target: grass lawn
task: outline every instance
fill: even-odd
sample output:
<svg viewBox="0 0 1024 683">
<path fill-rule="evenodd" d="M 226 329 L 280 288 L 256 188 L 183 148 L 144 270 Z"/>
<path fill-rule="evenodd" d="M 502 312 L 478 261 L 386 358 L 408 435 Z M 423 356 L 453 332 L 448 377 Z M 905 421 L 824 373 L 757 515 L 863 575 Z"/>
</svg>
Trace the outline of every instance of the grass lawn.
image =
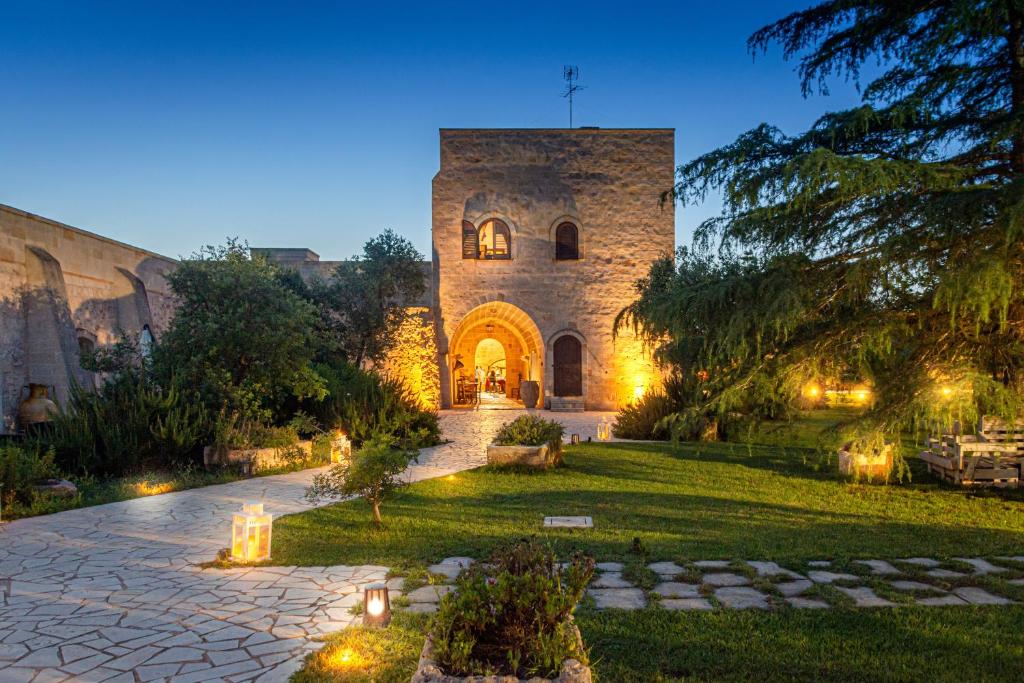
<svg viewBox="0 0 1024 683">
<path fill-rule="evenodd" d="M 666 444 L 585 444 L 567 449 L 566 466 L 547 473 L 511 473 L 482 469 L 415 484 L 384 507 L 385 529 L 373 529 L 366 504 L 352 501 L 275 520 L 274 565 L 375 564 L 411 569 L 453 555 L 484 556 L 496 543 L 532 534 L 551 542 L 561 552 L 580 547 L 601 560 L 637 561 L 630 548 L 637 537 L 646 551 L 645 560 L 766 559 L 805 572 L 807 560 L 832 559 L 837 566 L 867 573 L 850 559 L 1024 555 L 1024 498 L 1017 492 L 964 491 L 938 485 L 915 466 L 914 484 L 894 486 L 853 485 L 834 476 L 835 460 L 806 446 L 814 437 L 806 429 L 797 437 L 770 435 L 759 444 L 685 444 L 676 449 Z M 770 612 L 671 613 L 656 607 L 634 612 L 598 612 L 585 605 L 577 612 L 580 626 L 603 681 L 792 679 L 889 680 L 1005 680 L 1024 676 L 1024 606 L 991 607 L 799 610 L 785 608 Z M 594 530 L 543 530 L 544 515 L 593 515 Z M 1024 587 L 1009 587 L 1013 598 L 1024 601 Z"/>
</svg>

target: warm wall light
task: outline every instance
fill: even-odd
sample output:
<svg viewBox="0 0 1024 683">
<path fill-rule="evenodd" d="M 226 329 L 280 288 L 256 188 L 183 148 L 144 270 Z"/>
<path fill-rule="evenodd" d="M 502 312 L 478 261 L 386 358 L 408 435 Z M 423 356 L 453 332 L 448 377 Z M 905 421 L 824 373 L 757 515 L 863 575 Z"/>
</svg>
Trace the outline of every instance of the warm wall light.
<svg viewBox="0 0 1024 683">
<path fill-rule="evenodd" d="M 953 388 L 947 385 L 941 386 L 940 392 L 942 396 L 947 398 L 953 396 Z"/>
<path fill-rule="evenodd" d="M 270 559 L 272 524 L 272 515 L 263 513 L 263 503 L 250 502 L 243 505 L 242 513 L 233 514 L 231 552 L 231 560 L 241 562 L 256 562 Z"/>
<path fill-rule="evenodd" d="M 597 438 L 601 441 L 609 441 L 611 435 L 610 430 L 611 426 L 608 422 L 606 416 L 602 416 L 601 421 L 597 427 Z"/>
<path fill-rule="evenodd" d="M 385 584 L 370 584 L 364 590 L 364 599 L 363 622 L 364 626 L 373 627 L 382 627 L 387 625 L 391 618 L 391 611 L 388 590 Z"/>
<path fill-rule="evenodd" d="M 342 431 L 337 430 L 331 444 L 331 464 L 337 464 L 346 461 L 351 457 L 352 447 L 350 439 Z"/>
<path fill-rule="evenodd" d="M 645 388 L 643 384 L 639 384 L 634 387 L 634 391 L 633 393 L 634 399 L 638 401 L 643 398 L 645 392 Z"/>
</svg>

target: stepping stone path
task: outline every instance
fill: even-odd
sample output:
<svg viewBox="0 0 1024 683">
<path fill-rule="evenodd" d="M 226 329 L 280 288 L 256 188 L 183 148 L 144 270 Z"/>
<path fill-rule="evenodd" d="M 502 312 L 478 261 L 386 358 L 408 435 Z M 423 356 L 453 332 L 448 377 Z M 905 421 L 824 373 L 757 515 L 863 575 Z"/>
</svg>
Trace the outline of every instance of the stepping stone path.
<svg viewBox="0 0 1024 683">
<path fill-rule="evenodd" d="M 976 575 L 984 575 L 1008 572 L 1006 568 L 994 565 L 984 559 L 978 558 L 953 558 L 956 560 L 972 565 Z"/>
<path fill-rule="evenodd" d="M 808 572 L 808 578 L 815 583 L 831 584 L 837 581 L 846 581 L 851 582 L 860 581 L 860 577 L 847 573 L 839 573 L 828 571 L 817 570 Z"/>
<path fill-rule="evenodd" d="M 643 590 L 636 588 L 598 589 L 591 588 L 586 592 L 594 599 L 597 609 L 640 609 L 646 606 L 646 598 Z"/>
<path fill-rule="evenodd" d="M 845 587 L 837 586 L 836 589 L 851 598 L 855 601 L 855 606 L 867 608 L 876 607 L 895 607 L 895 603 L 880 597 L 869 587 Z"/>
<path fill-rule="evenodd" d="M 732 587 L 749 585 L 752 581 L 745 576 L 740 575 L 733 573 L 712 573 L 703 575 L 703 583 L 707 585 L 719 587 Z"/>
<path fill-rule="evenodd" d="M 700 597 L 700 585 L 674 582 L 663 582 L 654 587 L 653 592 L 664 598 L 696 598 Z"/>
<path fill-rule="evenodd" d="M 822 600 L 799 597 L 786 597 L 786 602 L 794 608 L 803 609 L 825 609 L 830 608 L 830 604 Z"/>
<path fill-rule="evenodd" d="M 447 581 L 454 581 L 463 569 L 467 568 L 475 560 L 467 557 L 450 557 L 437 564 L 431 565 L 427 568 L 428 573 L 443 575 Z"/>
<path fill-rule="evenodd" d="M 854 560 L 855 563 L 869 567 L 874 575 L 898 575 L 902 573 L 901 571 L 888 562 L 883 560 Z"/>
<path fill-rule="evenodd" d="M 803 595 L 819 584 L 833 585 L 836 590 L 850 598 L 856 608 L 897 607 L 897 603 L 880 596 L 869 586 L 834 585 L 863 583 L 866 579 L 851 573 L 818 569 L 806 572 L 806 576 L 769 561 L 749 561 L 745 562 L 758 574 L 759 582 L 768 581 L 772 588 L 754 588 L 749 577 L 735 572 L 721 571 L 733 565 L 728 560 L 693 561 L 687 565 L 666 561 L 650 563 L 647 568 L 663 579 L 649 592 L 660 608 L 673 611 L 700 610 L 727 609 L 771 609 L 777 605 L 785 604 L 794 609 L 828 609 L 834 607 L 827 599 Z M 939 586 L 917 580 L 891 578 L 905 573 L 893 563 L 907 563 L 923 568 L 941 569 L 942 562 L 928 558 L 910 558 L 910 560 L 854 560 L 871 570 L 872 577 L 885 577 L 895 590 L 925 594 L 913 597 L 915 606 L 1013 605 L 1013 600 L 976 587 L 959 587 L 950 592 Z M 605 570 L 593 580 L 587 592 L 594 598 L 597 609 L 639 609 L 646 606 L 645 594 L 621 576 L 622 563 L 598 563 L 598 567 Z M 1004 568 L 979 558 L 962 558 L 965 562 L 996 576 L 1011 571 L 1024 572 L 1024 568 Z M 691 575 L 701 573 L 699 584 L 674 580 L 682 574 Z M 1007 580 L 1007 584 L 1024 585 L 1024 578 Z M 830 566 L 832 561 L 811 561 Z"/>
<path fill-rule="evenodd" d="M 791 578 L 802 578 L 800 575 L 788 569 L 782 568 L 776 562 L 756 561 L 748 561 L 747 564 L 754 568 L 759 577 L 766 577 L 785 576 Z"/>
<path fill-rule="evenodd" d="M 663 578 L 673 578 L 684 572 L 684 568 L 673 562 L 656 562 L 648 565 L 648 568 Z M 599 564 L 597 568 L 601 568 Z"/>
<path fill-rule="evenodd" d="M 725 607 L 731 609 L 769 609 L 769 599 L 767 595 L 753 588 L 738 586 L 728 586 L 719 588 L 714 591 L 715 598 Z"/>
<path fill-rule="evenodd" d="M 924 591 L 947 592 L 945 590 L 929 584 L 917 581 L 905 580 L 890 581 L 890 585 L 891 585 L 898 590 L 907 591 Z"/>
<path fill-rule="evenodd" d="M 948 578 L 953 579 L 966 577 L 967 574 L 942 568 L 935 568 L 927 571 L 926 574 L 934 578 Z"/>
<path fill-rule="evenodd" d="M 955 595 L 972 604 L 977 605 L 1003 605 L 1012 604 L 1011 600 L 998 596 L 992 594 L 982 588 L 974 587 L 959 587 L 952 590 Z"/>
</svg>

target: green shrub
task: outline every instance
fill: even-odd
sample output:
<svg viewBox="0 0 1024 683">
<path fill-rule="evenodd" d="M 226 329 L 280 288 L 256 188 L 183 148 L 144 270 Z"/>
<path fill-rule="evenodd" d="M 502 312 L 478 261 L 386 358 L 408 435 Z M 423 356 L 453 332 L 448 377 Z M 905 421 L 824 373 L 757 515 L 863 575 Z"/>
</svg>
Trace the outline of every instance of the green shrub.
<svg viewBox="0 0 1024 683">
<path fill-rule="evenodd" d="M 55 414 L 51 428 L 37 437 L 41 442 L 54 448 L 58 464 L 68 472 L 100 475 L 121 475 L 146 467 L 163 467 L 185 463 L 193 458 L 210 431 L 209 421 L 203 407 L 188 399 L 176 388 L 164 390 L 146 378 L 142 371 L 125 371 L 111 378 L 96 392 L 79 387 L 72 388 L 68 402 Z"/>
<path fill-rule="evenodd" d="M 324 400 L 305 404 L 306 410 L 312 414 L 320 424 L 343 429 L 357 446 L 377 434 L 388 434 L 395 438 L 397 446 L 404 449 L 416 449 L 440 443 L 440 431 L 437 414 L 420 408 L 417 402 L 397 380 L 382 377 L 375 373 L 367 372 L 347 363 L 316 364 L 315 372 L 324 378 L 328 394 Z"/>
<path fill-rule="evenodd" d="M 32 503 L 34 496 L 32 485 L 42 480 L 57 477 L 57 469 L 54 463 L 54 451 L 50 449 L 44 451 L 30 446 L 26 447 L 12 443 L 0 443 L 0 482 L 3 486 L 1 491 L 4 506 L 8 506 L 16 501 L 28 505 Z"/>
<path fill-rule="evenodd" d="M 376 435 L 367 440 L 350 460 L 339 463 L 326 473 L 316 475 L 311 486 L 306 490 L 306 496 L 312 503 L 322 499 L 358 495 L 368 502 L 372 508 L 374 523 L 381 525 L 380 504 L 391 495 L 404 484 L 399 476 L 417 456 L 416 452 L 395 448 L 395 439 L 389 435 Z"/>
<path fill-rule="evenodd" d="M 668 440 L 671 436 L 670 431 L 663 421 L 668 416 L 676 412 L 677 408 L 675 402 L 664 393 L 660 392 L 649 392 L 636 402 L 628 405 L 620 410 L 612 429 L 614 436 L 625 439 L 648 440 Z"/>
<path fill-rule="evenodd" d="M 560 450 L 564 427 L 558 422 L 531 415 L 523 415 L 510 422 L 503 424 L 496 434 L 494 441 L 495 445 L 510 446 L 516 445 L 531 446 L 549 445 L 556 450 Z"/>
<path fill-rule="evenodd" d="M 488 561 L 474 565 L 462 572 L 456 582 L 456 591 L 443 597 L 436 616 L 432 634 L 436 659 L 447 674 L 460 676 L 477 674 L 555 677 L 564 659 L 574 658 L 586 664 L 587 656 L 572 625 L 571 616 L 594 572 L 594 559 L 580 554 L 574 555 L 564 570 L 560 567 L 551 548 L 532 540 L 523 540 L 498 549 Z"/>
</svg>

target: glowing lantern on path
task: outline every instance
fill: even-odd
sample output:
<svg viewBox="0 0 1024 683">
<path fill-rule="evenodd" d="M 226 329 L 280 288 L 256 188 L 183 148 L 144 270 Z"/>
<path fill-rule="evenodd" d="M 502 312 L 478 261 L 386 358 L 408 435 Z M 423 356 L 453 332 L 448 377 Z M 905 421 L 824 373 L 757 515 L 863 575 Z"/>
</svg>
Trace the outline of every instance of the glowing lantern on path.
<svg viewBox="0 0 1024 683">
<path fill-rule="evenodd" d="M 272 524 L 272 515 L 263 513 L 263 503 L 249 502 L 244 505 L 241 513 L 234 513 L 232 527 L 231 560 L 242 562 L 256 562 L 270 559 Z"/>
<path fill-rule="evenodd" d="M 391 620 L 391 611 L 388 590 L 385 584 L 371 584 L 364 589 L 364 603 L 363 620 L 364 626 L 375 627 L 386 626 Z"/>
<path fill-rule="evenodd" d="M 352 447 L 350 439 L 342 432 L 339 430 L 335 433 L 335 437 L 331 443 L 331 464 L 337 464 L 346 461 L 351 457 Z"/>
<path fill-rule="evenodd" d="M 608 422 L 606 416 L 602 416 L 601 422 L 597 425 L 597 438 L 601 441 L 606 441 L 610 440 L 611 434 L 610 430 L 611 426 Z"/>
</svg>

